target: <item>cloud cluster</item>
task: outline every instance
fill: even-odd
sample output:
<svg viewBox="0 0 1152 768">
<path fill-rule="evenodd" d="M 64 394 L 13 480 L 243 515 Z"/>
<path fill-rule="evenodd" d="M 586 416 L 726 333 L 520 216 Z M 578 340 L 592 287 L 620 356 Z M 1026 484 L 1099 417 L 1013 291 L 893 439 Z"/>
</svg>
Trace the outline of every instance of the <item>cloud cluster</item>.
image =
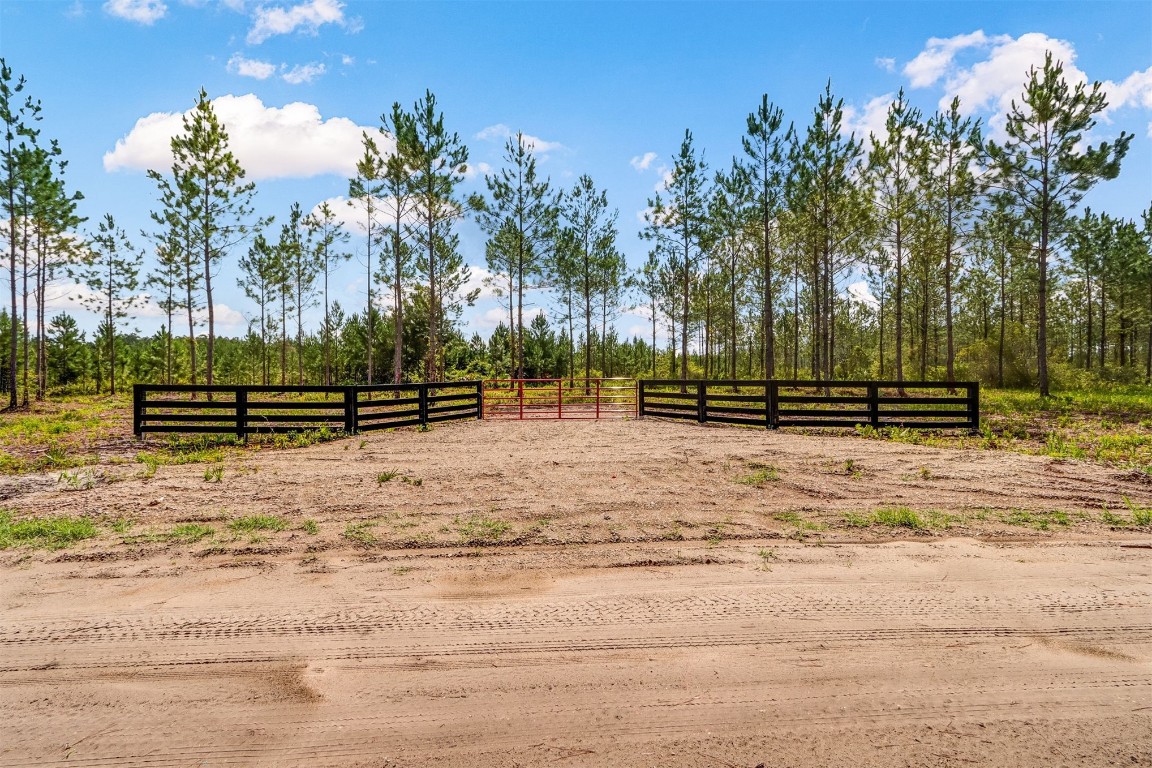
<svg viewBox="0 0 1152 768">
<path fill-rule="evenodd" d="M 649 151 L 640 156 L 635 156 L 629 161 L 631 166 L 637 171 L 641 172 L 650 168 L 652 164 L 658 157 L 657 153 Z"/>
<path fill-rule="evenodd" d="M 234 74 L 263 81 L 279 73 L 283 81 L 293 85 L 311 83 L 326 72 L 326 66 L 322 63 L 313 62 L 290 67 L 285 64 L 276 65 L 270 62 L 248 58 L 239 53 L 235 53 L 227 62 L 227 70 Z"/>
<path fill-rule="evenodd" d="M 881 138 L 885 133 L 888 111 L 897 94 L 893 93 L 888 93 L 873 98 L 866 102 L 860 109 L 848 104 L 844 107 L 842 123 L 844 133 L 854 134 L 857 139 L 864 142 L 866 147 L 870 146 L 870 137 L 874 135 Z"/>
<path fill-rule="evenodd" d="M 359 126 L 348 118 L 334 117 L 324 120 L 316 106 L 298 101 L 279 108 L 265 105 L 254 93 L 240 96 L 226 95 L 213 100 L 214 110 L 227 130 L 231 149 L 251 179 L 304 178 L 325 174 L 334 174 L 347 177 L 354 175 L 356 158 L 361 154 L 363 131 L 375 136 L 382 154 L 390 154 L 394 148 L 392 140 L 379 134 L 376 128 Z M 172 163 L 170 144 L 172 137 L 183 132 L 183 119 L 187 113 L 158 112 L 140 118 L 128 134 L 117 141 L 114 149 L 104 155 L 103 162 L 106 171 L 134 169 L 167 171 Z"/>
<path fill-rule="evenodd" d="M 167 5 L 161 0 L 107 0 L 102 7 L 110 15 L 140 24 L 151 25 L 167 14 Z"/>
<path fill-rule="evenodd" d="M 227 70 L 231 73 L 260 80 L 265 80 L 276 74 L 278 68 L 274 63 L 247 58 L 237 52 L 227 61 Z"/>
<path fill-rule="evenodd" d="M 947 38 L 930 38 L 921 52 L 904 66 L 902 71 L 913 88 L 942 87 L 943 93 L 939 105 L 942 110 L 947 109 L 954 95 L 960 98 L 961 110 L 968 114 L 980 111 L 996 113 L 991 122 L 994 127 L 1001 128 L 1014 100 L 1019 102 L 1029 70 L 1043 67 L 1046 54 L 1050 52 L 1055 60 L 1062 63 L 1065 79 L 1072 85 L 1090 82 L 1088 76 L 1076 64 L 1077 53 L 1071 42 L 1036 32 L 1025 33 L 1017 37 L 1006 35 L 988 35 L 982 30 Z M 1116 110 L 1128 107 L 1152 110 L 1152 66 L 1146 70 L 1134 72 L 1120 82 L 1102 81 L 1102 87 L 1109 100 L 1108 108 L 1099 117 L 1107 123 Z M 1152 136 L 1151 122 L 1148 136 Z"/>
<path fill-rule="evenodd" d="M 246 38 L 249 44 L 257 45 L 274 36 L 298 32 L 315 35 L 324 24 L 345 25 L 344 4 L 338 0 L 308 0 L 292 7 L 272 6 L 259 6 L 253 16 L 253 24 Z"/>
<path fill-rule="evenodd" d="M 542 156 L 557 151 L 567 149 L 564 145 L 558 142 L 550 142 L 529 134 L 521 133 L 521 142 L 523 147 L 537 155 Z M 516 134 L 506 125 L 501 123 L 486 127 L 474 135 L 476 139 L 484 141 L 492 141 L 511 138 Z"/>
</svg>

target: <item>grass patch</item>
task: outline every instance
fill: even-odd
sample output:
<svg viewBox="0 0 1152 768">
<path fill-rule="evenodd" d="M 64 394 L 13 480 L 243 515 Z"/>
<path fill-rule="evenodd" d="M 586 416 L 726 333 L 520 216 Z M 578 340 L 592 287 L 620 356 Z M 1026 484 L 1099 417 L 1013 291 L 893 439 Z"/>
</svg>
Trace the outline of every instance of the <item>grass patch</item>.
<svg viewBox="0 0 1152 768">
<path fill-rule="evenodd" d="M 845 513 L 843 517 L 844 523 L 847 527 L 864 528 L 879 525 L 891 528 L 906 528 L 910 530 L 921 531 L 950 528 L 955 519 L 947 513 L 930 510 L 914 510 L 906 506 L 881 507 L 869 513 Z"/>
<path fill-rule="evenodd" d="M 1067 513 L 1055 510 L 1047 511 L 1013 510 L 1001 515 L 1001 521 L 1009 525 L 1023 527 L 1028 527 L 1038 530 L 1045 531 L 1050 530 L 1052 526 L 1067 527 L 1072 521 Z"/>
<path fill-rule="evenodd" d="M 825 530 L 826 526 L 818 522 L 808 520 L 804 518 L 798 513 L 789 511 L 774 514 L 773 518 L 778 521 L 788 523 L 803 531 L 816 531 Z"/>
<path fill-rule="evenodd" d="M 925 530 L 928 526 L 917 512 L 907 507 L 892 507 L 875 510 L 873 517 L 876 523 L 892 527 L 904 527 L 916 530 Z"/>
<path fill-rule="evenodd" d="M 205 469 L 204 476 L 204 481 L 210 483 L 218 483 L 222 482 L 223 473 L 225 468 L 223 464 L 214 464 Z"/>
<path fill-rule="evenodd" d="M 377 521 L 362 521 L 358 522 L 349 522 L 346 527 L 343 533 L 344 537 L 354 542 L 364 545 L 374 544 L 377 539 L 370 529 L 378 525 Z"/>
<path fill-rule="evenodd" d="M 478 516 L 474 516 L 465 520 L 455 519 L 455 529 L 462 542 L 468 544 L 487 544 L 499 541 L 511 528 L 510 524 L 503 521 Z"/>
<path fill-rule="evenodd" d="M 179 543 L 188 544 L 195 543 L 215 535 L 215 529 L 211 526 L 199 523 L 186 523 L 175 526 L 166 536 L 167 540 Z"/>
<path fill-rule="evenodd" d="M 57 549 L 70 546 L 80 541 L 97 536 L 97 528 L 90 520 L 81 517 L 59 516 L 36 518 L 14 521 L 9 512 L 0 512 L 0 549 L 21 546 L 36 548 Z"/>
<path fill-rule="evenodd" d="M 228 528 L 237 533 L 249 533 L 257 531 L 272 531 L 276 532 L 285 530 L 288 526 L 287 521 L 280 517 L 272 515 L 251 515 L 234 519 L 228 523 Z"/>
<path fill-rule="evenodd" d="M 776 466 L 754 463 L 750 463 L 747 467 L 753 471 L 749 474 L 743 476 L 736 481 L 742 484 L 756 486 L 762 486 L 768 483 L 778 481 L 780 477 L 778 468 Z"/>
<path fill-rule="evenodd" d="M 308 535 L 317 535 L 319 532 L 319 527 L 316 521 L 311 519 L 306 519 L 301 526 L 301 530 Z"/>
</svg>

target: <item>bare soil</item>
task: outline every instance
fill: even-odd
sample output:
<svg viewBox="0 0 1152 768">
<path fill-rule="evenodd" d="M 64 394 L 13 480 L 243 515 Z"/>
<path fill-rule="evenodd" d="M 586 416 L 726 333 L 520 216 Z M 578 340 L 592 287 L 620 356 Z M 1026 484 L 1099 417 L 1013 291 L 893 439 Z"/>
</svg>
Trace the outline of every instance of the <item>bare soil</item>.
<svg viewBox="0 0 1152 768">
<path fill-rule="evenodd" d="M 0 765 L 98 766 L 295 765 L 336 766 L 764 766 L 1152 765 L 1152 530 L 1117 525 L 1109 513 L 1152 504 L 1148 476 L 1079 461 L 645 420 L 613 422 L 471 422 L 352 438 L 295 450 L 249 452 L 225 464 L 218 483 L 206 480 L 205 465 L 162 466 L 149 478 L 138 464 L 101 464 L 80 483 L 51 474 L 0 478 L 0 499 L 18 515 L 79 514 L 98 520 L 102 535 L 67 550 L 0 552 Z M 288 525 L 283 531 L 234 531 L 228 522 L 250 515 L 277 516 Z M 926 528 L 867 524 L 882 508 L 907 508 Z M 213 526 L 214 535 L 197 542 L 174 542 L 166 533 L 188 521 Z"/>
</svg>

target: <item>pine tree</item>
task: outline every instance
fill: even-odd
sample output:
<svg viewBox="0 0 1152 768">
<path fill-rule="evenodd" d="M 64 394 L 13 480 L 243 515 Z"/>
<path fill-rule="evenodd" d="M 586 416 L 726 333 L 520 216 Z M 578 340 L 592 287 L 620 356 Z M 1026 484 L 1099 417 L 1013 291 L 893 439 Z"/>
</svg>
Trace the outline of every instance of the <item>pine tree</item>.
<svg viewBox="0 0 1152 768">
<path fill-rule="evenodd" d="M 441 279 L 452 283 L 452 275 L 442 273 L 458 256 L 455 247 L 441 242 L 441 238 L 450 236 L 452 221 L 463 215 L 462 207 L 455 197 L 456 186 L 462 181 L 468 158 L 468 151 L 456 133 L 448 133 L 444 126 L 443 114 L 437 111 L 437 101 L 430 90 L 414 105 L 412 129 L 397 136 L 398 152 L 404 160 L 413 190 L 413 222 L 409 230 L 421 252 L 418 264 L 428 279 L 423 292 L 430 304 L 428 311 L 427 347 L 425 353 L 425 379 L 434 381 L 443 377 L 441 348 L 442 336 L 441 320 L 448 309 L 439 305 L 443 297 L 454 293 L 440 284 Z"/>
<path fill-rule="evenodd" d="M 992 167 L 994 184 L 1006 193 L 1017 213 L 1035 227 L 1037 238 L 1035 255 L 1038 275 L 1036 289 L 1037 313 L 1037 376 L 1040 396 L 1049 397 L 1048 340 L 1049 267 L 1052 247 L 1063 235 L 1069 215 L 1090 188 L 1101 180 L 1116 178 L 1133 135 L 1123 133 L 1112 143 L 1081 147 L 1083 137 L 1096 123 L 1096 116 L 1107 107 L 1106 95 L 1100 82 L 1070 86 L 1064 77 L 1062 63 L 1054 60 L 1050 50 L 1041 69 L 1031 67 L 1020 102 L 1013 100 L 1005 127 L 1008 137 L 1004 143 L 989 142 L 986 148 Z"/>
<path fill-rule="evenodd" d="M 116 333 L 118 321 L 129 316 L 130 310 L 145 298 L 136 293 L 140 287 L 139 275 L 143 262 L 143 253 L 134 248 L 123 229 L 117 227 L 112 214 L 106 214 L 88 243 L 88 248 L 79 265 L 69 270 L 70 277 L 84 284 L 94 293 L 90 296 L 81 294 L 80 301 L 87 308 L 101 312 L 104 343 L 108 353 L 110 394 L 116 395 Z"/>
<path fill-rule="evenodd" d="M 519 131 L 515 137 L 509 138 L 505 147 L 505 166 L 498 174 L 484 177 L 491 200 L 475 195 L 470 201 L 482 228 L 493 238 L 502 235 L 510 247 L 510 272 L 517 305 L 516 325 L 514 329 L 515 343 L 516 378 L 524 378 L 524 344 L 523 309 L 524 293 L 532 278 L 542 276 L 546 255 L 556 236 L 559 196 L 551 190 L 550 181 L 537 179 L 535 156 L 529 143 Z"/>
<path fill-rule="evenodd" d="M 372 255 L 382 236 L 381 224 L 378 218 L 380 198 L 384 193 L 384 181 L 386 166 L 375 140 L 363 132 L 362 137 L 364 153 L 356 165 L 357 175 L 349 182 L 349 205 L 356 203 L 363 207 L 365 236 L 365 263 L 367 276 L 366 339 L 367 384 L 375 384 L 375 364 L 373 351 L 375 344 L 375 317 L 373 302 L 373 285 L 375 278 L 372 267 Z"/>
<path fill-rule="evenodd" d="M 3 211 L 7 220 L 7 237 L 9 249 L 10 316 L 8 354 L 10 362 L 7 373 L 7 384 L 9 391 L 9 410 L 18 407 L 17 381 L 18 332 L 17 264 L 19 213 L 16 197 L 19 181 L 18 157 L 22 146 L 35 143 L 39 131 L 32 128 L 32 124 L 40 120 L 41 105 L 29 96 L 20 99 L 26 84 L 24 76 L 14 80 L 14 74 L 4 58 L 0 58 L 0 125 L 3 131 L 3 143 L 0 148 L 0 180 L 3 186 Z"/>
<path fill-rule="evenodd" d="M 324 202 L 304 219 L 304 225 L 309 231 L 309 241 L 313 246 L 313 257 L 323 281 L 322 291 L 324 312 L 322 333 L 323 383 L 330 386 L 333 382 L 332 365 L 332 347 L 333 327 L 329 299 L 329 281 L 332 274 L 341 263 L 351 258 L 351 254 L 341 249 L 350 239 L 349 233 L 342 229 L 336 216 L 328 203 Z"/>
<path fill-rule="evenodd" d="M 762 362 L 764 374 L 767 378 L 775 377 L 774 272 L 774 237 L 775 221 L 782 203 L 784 179 L 787 171 L 786 145 L 792 134 L 791 127 L 782 135 L 783 111 L 771 103 L 765 93 L 757 110 L 747 116 L 747 133 L 741 140 L 746 159 L 740 167 L 747 182 L 747 190 L 759 222 L 760 278 Z"/>
<path fill-rule="evenodd" d="M 208 329 L 206 352 L 206 382 L 210 387 L 214 381 L 215 315 L 212 280 L 215 269 L 232 248 L 248 237 L 255 183 L 244 183 L 245 172 L 229 148 L 228 134 L 217 116 L 205 90 L 201 89 L 192 112 L 183 118 L 183 132 L 171 140 L 173 162 L 171 173 L 180 198 L 181 207 L 187 212 L 192 249 L 199 257 L 199 280 L 203 283 Z"/>
<path fill-rule="evenodd" d="M 707 166 L 702 157 L 697 157 L 690 129 L 686 131 L 669 179 L 665 186 L 666 198 L 658 194 L 649 203 L 649 210 L 645 215 L 646 226 L 641 236 L 660 244 L 669 255 L 669 265 L 675 273 L 681 292 L 679 299 L 681 358 L 680 379 L 688 379 L 688 355 L 689 321 L 692 305 L 692 288 L 696 280 L 698 264 L 710 238 L 710 228 L 707 216 L 707 201 L 709 194 L 707 182 Z"/>
<path fill-rule="evenodd" d="M 605 283 L 610 280 L 616 246 L 618 211 L 609 208 L 606 190 L 597 190 L 592 178 L 585 173 L 576 182 L 571 190 L 561 200 L 560 215 L 564 225 L 565 239 L 572 251 L 569 265 L 572 271 L 571 280 L 580 303 L 579 308 L 584 324 L 584 374 L 586 381 L 591 373 L 593 323 L 595 315 L 594 303 L 597 296 L 604 288 Z"/>
</svg>

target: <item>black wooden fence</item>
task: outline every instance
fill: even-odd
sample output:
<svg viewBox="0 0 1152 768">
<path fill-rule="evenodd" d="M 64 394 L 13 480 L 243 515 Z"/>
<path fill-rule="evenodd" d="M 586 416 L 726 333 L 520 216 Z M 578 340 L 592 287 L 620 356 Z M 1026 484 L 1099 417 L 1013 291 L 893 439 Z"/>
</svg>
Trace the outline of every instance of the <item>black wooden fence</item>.
<svg viewBox="0 0 1152 768">
<path fill-rule="evenodd" d="M 135 384 L 133 394 L 133 431 L 138 437 L 146 433 L 178 433 L 233 434 L 242 438 L 252 434 L 279 433 L 326 428 L 348 434 L 451 420 L 482 418 L 481 381 L 341 386 L 260 386 Z"/>
<path fill-rule="evenodd" d="M 929 429 L 979 429 L 979 384 L 975 382 L 942 383 L 931 382 L 758 380 L 639 380 L 638 411 L 640 417 L 648 416 L 766 427 L 851 427 L 860 426 Z"/>
</svg>

